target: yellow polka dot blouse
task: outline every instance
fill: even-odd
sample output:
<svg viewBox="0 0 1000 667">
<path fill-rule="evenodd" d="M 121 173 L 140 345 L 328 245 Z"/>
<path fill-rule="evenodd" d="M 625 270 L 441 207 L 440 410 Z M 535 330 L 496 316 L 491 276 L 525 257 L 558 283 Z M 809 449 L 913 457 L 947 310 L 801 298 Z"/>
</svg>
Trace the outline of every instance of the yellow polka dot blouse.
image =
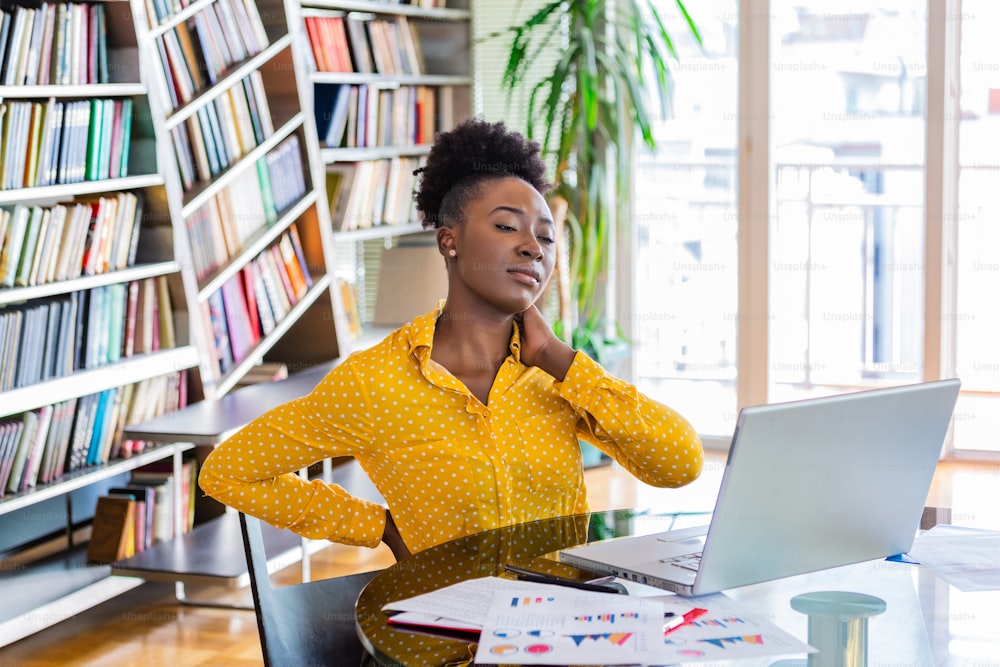
<svg viewBox="0 0 1000 667">
<path fill-rule="evenodd" d="M 352 456 L 357 460 L 387 502 L 402 537 L 412 553 L 472 533 L 531 520 L 586 512 L 588 507 L 578 440 L 593 443 L 642 481 L 655 486 L 679 487 L 696 479 L 704 462 L 700 440 L 688 422 L 675 411 L 644 396 L 579 351 L 562 382 L 520 362 L 518 332 L 513 333 L 508 357 L 495 377 L 486 407 L 457 379 L 430 358 L 435 325 L 442 306 L 412 321 L 372 348 L 353 354 L 332 370 L 309 394 L 263 414 L 213 450 L 202 467 L 199 483 L 207 494 L 246 513 L 308 537 L 371 547 L 379 545 L 385 524 L 384 507 L 352 496 L 337 485 L 301 478 L 295 472 L 327 457 Z"/>
</svg>

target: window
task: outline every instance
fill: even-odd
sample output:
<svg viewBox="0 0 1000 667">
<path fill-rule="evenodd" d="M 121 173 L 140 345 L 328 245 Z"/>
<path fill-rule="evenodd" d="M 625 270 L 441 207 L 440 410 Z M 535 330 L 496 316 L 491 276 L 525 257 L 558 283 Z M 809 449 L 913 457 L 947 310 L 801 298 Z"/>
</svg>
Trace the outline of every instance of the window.
<svg viewBox="0 0 1000 667">
<path fill-rule="evenodd" d="M 704 49 L 693 40 L 673 2 L 662 0 L 656 3 L 672 36 L 676 38 L 680 60 L 672 63 L 669 73 L 673 92 L 668 117 L 659 120 L 656 132 L 659 148 L 656 154 L 645 152 L 638 157 L 635 181 L 634 226 L 637 234 L 634 306 L 630 322 L 637 378 L 644 392 L 680 411 L 705 434 L 731 433 L 735 423 L 736 407 L 737 218 L 736 214 L 737 0 L 686 3 L 703 38 Z"/>
<path fill-rule="evenodd" d="M 1000 288 L 1000 206 L 994 192 L 1000 165 L 1000 67 L 993 28 L 1000 23 L 1000 6 L 988 0 L 928 0 L 927 4 L 896 0 L 836 5 L 820 0 L 772 0 L 769 4 L 747 0 L 687 3 L 706 40 L 704 50 L 681 40 L 681 61 L 670 68 L 676 95 L 659 129 L 660 151 L 639 156 L 635 202 L 635 270 L 630 319 L 635 342 L 635 379 L 641 390 L 684 412 L 704 435 L 731 436 L 738 406 L 958 375 L 963 381 L 949 452 L 988 456 L 1000 449 L 1000 310 L 994 304 Z M 764 174 L 750 192 L 766 201 L 746 217 L 739 180 Z M 928 109 L 947 109 L 947 91 L 960 87 L 960 112 L 930 124 Z M 660 1 L 674 34 L 684 33 L 673 2 Z M 933 81 L 928 73 L 945 71 L 948 53 L 960 54 L 956 71 Z M 942 145 L 958 152 L 956 169 L 929 149 Z M 947 191 L 957 192 L 955 207 L 929 207 Z M 752 235 L 767 237 L 758 254 L 747 252 Z M 942 294 L 941 322 L 932 321 L 931 302 Z M 939 281 L 930 258 L 945 256 Z M 745 326 L 750 319 L 764 322 L 757 330 Z M 744 286 L 767 285 L 755 293 Z"/>
<path fill-rule="evenodd" d="M 880 384 L 900 384 L 921 378 L 923 305 L 923 170 L 926 98 L 926 19 L 922 8 L 912 3 L 878 2 L 846 8 L 819 0 L 775 0 L 772 4 L 771 90 L 776 215 L 770 231 L 770 298 L 771 302 L 768 400 L 790 400 L 810 394 L 829 394 Z"/>
<path fill-rule="evenodd" d="M 955 372 L 963 381 L 963 391 L 954 415 L 955 448 L 1000 452 L 1000 336 L 1000 308 L 996 305 L 1000 290 L 1000 203 L 996 193 L 1000 166 L 1000 61 L 996 47 L 996 27 L 1000 18 L 1000 6 L 987 0 L 963 0 L 960 13 L 961 35 L 959 74 L 961 89 L 959 131 L 958 211 L 954 223 L 957 229 L 955 336 Z"/>
</svg>

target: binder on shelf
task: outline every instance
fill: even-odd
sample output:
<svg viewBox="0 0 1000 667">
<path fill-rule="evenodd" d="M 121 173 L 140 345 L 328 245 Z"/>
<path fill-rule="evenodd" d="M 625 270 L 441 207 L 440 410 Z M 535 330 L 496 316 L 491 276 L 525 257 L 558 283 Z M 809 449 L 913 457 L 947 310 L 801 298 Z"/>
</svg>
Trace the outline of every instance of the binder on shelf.
<svg viewBox="0 0 1000 667">
<path fill-rule="evenodd" d="M 101 496 L 97 501 L 87 553 L 88 562 L 98 564 L 109 564 L 130 556 L 134 545 L 135 501 L 123 497 Z"/>
<path fill-rule="evenodd" d="M 134 510 L 134 535 L 133 553 L 138 553 L 152 546 L 152 534 L 153 518 L 155 510 L 155 492 L 153 488 L 139 485 L 129 485 L 122 487 L 113 487 L 108 489 L 106 495 L 115 498 L 120 498 L 131 500 L 135 503 Z"/>
</svg>

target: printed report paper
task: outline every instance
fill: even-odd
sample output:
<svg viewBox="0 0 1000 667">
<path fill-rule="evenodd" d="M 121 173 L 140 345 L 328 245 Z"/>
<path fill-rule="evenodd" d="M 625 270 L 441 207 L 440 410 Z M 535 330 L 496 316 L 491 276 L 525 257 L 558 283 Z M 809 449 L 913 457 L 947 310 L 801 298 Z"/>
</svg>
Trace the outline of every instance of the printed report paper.
<svg viewBox="0 0 1000 667">
<path fill-rule="evenodd" d="M 601 665 L 649 664 L 660 659 L 663 654 L 664 606 L 655 599 L 583 591 L 562 587 L 555 591 L 540 592 L 532 587 L 495 592 L 480 638 L 474 664 Z"/>
<path fill-rule="evenodd" d="M 682 614 L 695 605 L 707 609 L 707 613 L 663 636 L 663 649 L 656 665 L 671 665 L 694 662 L 709 662 L 783 655 L 816 653 L 815 649 L 722 593 L 693 598 L 685 598 L 673 595 L 657 596 L 664 606 L 664 610 Z"/>
</svg>

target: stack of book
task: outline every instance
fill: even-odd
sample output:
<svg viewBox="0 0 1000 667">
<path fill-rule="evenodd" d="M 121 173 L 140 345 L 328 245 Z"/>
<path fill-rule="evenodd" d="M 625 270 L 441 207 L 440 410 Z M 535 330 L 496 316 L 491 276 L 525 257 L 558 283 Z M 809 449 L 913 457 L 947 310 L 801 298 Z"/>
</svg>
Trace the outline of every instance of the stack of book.
<svg viewBox="0 0 1000 667">
<path fill-rule="evenodd" d="M 158 462 L 132 472 L 128 485 L 111 488 L 97 500 L 87 552 L 88 561 L 92 563 L 112 563 L 132 556 L 156 544 L 173 539 L 177 534 L 175 527 L 175 512 L 181 512 L 181 534 L 190 531 L 193 526 L 196 479 L 196 470 L 193 460 L 182 463 L 180 480 L 175 478 L 172 468 Z M 178 508 L 174 501 L 174 487 L 181 484 L 181 504 Z"/>
<path fill-rule="evenodd" d="M 311 9 L 304 12 L 304 22 L 315 70 L 321 72 L 342 72 L 373 73 L 389 75 L 422 75 L 425 71 L 425 63 L 416 26 L 408 22 L 407 17 L 379 18 L 372 15 L 331 10 Z"/>
<path fill-rule="evenodd" d="M 99 368 L 139 354 L 174 348 L 176 344 L 173 308 L 166 277 L 159 276 L 126 283 L 119 283 L 13 305 L 0 310 L 0 391 L 29 386 L 53 378 L 65 377 L 77 370 Z"/>
<path fill-rule="evenodd" d="M 430 144 L 438 127 L 438 94 L 436 88 L 425 86 L 404 86 L 394 89 L 385 89 L 375 85 L 351 85 L 317 84 L 315 88 L 315 108 L 317 131 L 322 143 L 331 148 L 344 147 L 353 148 L 383 146 L 412 146 Z"/>
<path fill-rule="evenodd" d="M 217 0 L 203 6 L 192 17 L 164 32 L 155 40 L 166 88 L 172 107 L 176 108 L 190 101 L 199 93 L 217 82 L 231 67 L 260 52 L 269 45 L 269 40 L 255 2 L 248 0 Z M 157 11 L 154 16 L 165 18 L 171 14 Z"/>
<path fill-rule="evenodd" d="M 16 205 L 12 207 L 0 207 L 0 287 L 29 286 L 71 279 L 123 269 L 135 263 L 142 209 L 140 196 L 131 192 L 116 192 L 98 197 L 45 206 Z"/>
<path fill-rule="evenodd" d="M 210 179 L 233 164 L 275 133 L 271 114 L 259 71 L 255 70 L 232 86 L 169 132 L 182 184 L 185 190 L 191 189 L 196 182 Z"/>
<path fill-rule="evenodd" d="M 83 182 L 126 177 L 128 170 L 133 104 L 131 98 L 75 100 L 59 101 L 51 97 L 46 101 L 0 101 L 0 189 L 13 189 Z"/>
<path fill-rule="evenodd" d="M 29 85 L 82 85 L 109 82 L 106 9 L 102 3 L 42 3 L 36 6 L 5 6 L 0 9 L 0 85 L 12 86 Z"/>
<path fill-rule="evenodd" d="M 123 439 L 122 434 L 125 424 L 137 423 L 186 405 L 186 371 L 181 371 L 46 406 L 0 422 L 0 495 L 22 492 L 39 485 L 57 480 L 65 473 L 91 466 L 104 464 L 113 459 L 126 458 L 145 449 L 146 443 Z"/>
<path fill-rule="evenodd" d="M 302 163 L 298 135 L 293 135 L 256 162 L 256 168 L 243 171 L 213 197 L 189 216 L 186 223 L 191 241 L 192 254 L 197 276 L 200 281 L 241 252 L 245 244 L 262 230 L 274 224 L 281 214 L 302 198 L 306 192 L 306 181 Z"/>
<path fill-rule="evenodd" d="M 293 224 L 276 242 L 257 256 L 217 291 L 211 294 L 205 304 L 205 321 L 210 324 L 209 339 L 213 341 L 214 361 L 223 373 L 247 357 L 256 344 L 283 320 L 313 284 L 296 226 Z"/>
<path fill-rule="evenodd" d="M 327 186 L 332 222 L 335 230 L 344 231 L 367 228 L 378 225 L 398 225 L 407 224 L 417 220 L 413 199 L 415 184 L 414 172 L 423 161 L 419 158 L 398 158 L 351 163 L 337 163 L 327 166 Z"/>
</svg>

